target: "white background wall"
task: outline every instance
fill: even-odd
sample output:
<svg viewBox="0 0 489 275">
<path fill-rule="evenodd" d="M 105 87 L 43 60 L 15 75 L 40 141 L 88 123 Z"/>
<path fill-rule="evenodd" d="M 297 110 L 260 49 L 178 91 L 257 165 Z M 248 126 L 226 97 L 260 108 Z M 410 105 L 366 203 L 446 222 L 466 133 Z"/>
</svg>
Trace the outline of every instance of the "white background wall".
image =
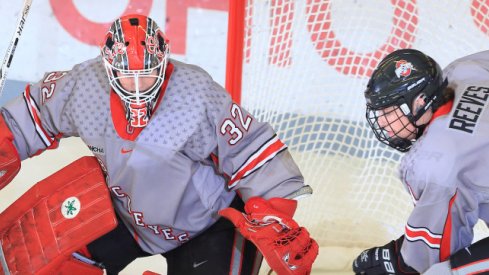
<svg viewBox="0 0 489 275">
<path fill-rule="evenodd" d="M 31 11 L 28 16 L 24 31 L 8 76 L 11 80 L 36 81 L 42 77 L 45 72 L 55 70 L 68 70 L 75 64 L 98 55 L 99 49 L 95 43 L 102 42 L 103 36 L 98 39 L 91 32 L 84 33 L 87 22 L 102 27 L 123 14 L 128 7 L 135 11 L 144 11 L 149 10 L 149 16 L 153 18 L 163 30 L 171 30 L 176 37 L 170 37 L 170 40 L 184 40 L 187 46 L 184 53 L 181 47 L 177 47 L 173 57 L 180 60 L 200 65 L 210 72 L 220 83 L 224 83 L 224 72 L 226 48 L 227 16 L 227 11 L 206 8 L 209 1 L 169 0 L 34 0 Z M 15 24 L 23 3 L 23 0 L 12 0 L 0 2 L 0 55 L 2 58 L 15 29 Z M 167 2 L 171 2 L 174 7 L 179 9 L 179 13 L 174 16 L 166 14 Z M 75 16 L 69 10 L 68 6 L 73 6 L 79 12 L 79 16 Z M 185 23 L 172 23 L 181 20 L 186 21 L 186 33 L 180 29 Z M 72 22 L 73 26 L 67 27 L 62 24 L 66 21 Z M 227 1 L 219 0 L 224 3 L 218 6 L 227 6 Z M 91 39 L 93 43 L 86 43 L 86 39 Z"/>
</svg>

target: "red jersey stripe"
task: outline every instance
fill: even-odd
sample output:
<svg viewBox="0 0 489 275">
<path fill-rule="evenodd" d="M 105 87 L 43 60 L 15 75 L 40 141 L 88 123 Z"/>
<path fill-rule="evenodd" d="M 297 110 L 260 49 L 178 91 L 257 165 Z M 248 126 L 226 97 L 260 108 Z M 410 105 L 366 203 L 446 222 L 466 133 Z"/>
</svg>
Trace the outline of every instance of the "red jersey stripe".
<svg viewBox="0 0 489 275">
<path fill-rule="evenodd" d="M 228 187 L 231 188 L 235 186 L 239 180 L 240 180 L 245 176 L 255 170 L 259 168 L 268 160 L 274 157 L 277 153 L 287 147 L 281 140 L 276 137 L 271 144 L 264 148 L 264 150 L 259 150 L 255 155 L 250 158 L 247 165 L 246 165 L 234 174 L 228 184 Z"/>
<path fill-rule="evenodd" d="M 441 241 L 440 256 L 440 261 L 444 261 L 448 259 L 450 257 L 451 249 L 451 244 L 452 222 L 452 218 L 451 211 L 455 200 L 457 195 L 457 191 L 455 193 L 450 200 L 448 207 L 447 217 L 446 220 L 443 233 L 443 237 Z"/>
<path fill-rule="evenodd" d="M 30 87 L 28 84 L 24 92 L 24 99 L 26 103 L 28 109 L 36 131 L 42 140 L 46 147 L 50 147 L 54 140 L 54 138 L 49 135 L 47 131 L 43 128 L 42 123 L 40 117 L 40 111 L 37 106 L 35 102 L 32 98 L 30 94 Z"/>
<path fill-rule="evenodd" d="M 405 230 L 406 239 L 410 241 L 415 241 L 420 240 L 424 242 L 429 246 L 433 248 L 439 248 L 441 243 L 442 235 L 440 234 L 435 234 L 429 231 L 428 229 L 424 228 L 414 228 L 408 225 L 406 225 Z"/>
</svg>

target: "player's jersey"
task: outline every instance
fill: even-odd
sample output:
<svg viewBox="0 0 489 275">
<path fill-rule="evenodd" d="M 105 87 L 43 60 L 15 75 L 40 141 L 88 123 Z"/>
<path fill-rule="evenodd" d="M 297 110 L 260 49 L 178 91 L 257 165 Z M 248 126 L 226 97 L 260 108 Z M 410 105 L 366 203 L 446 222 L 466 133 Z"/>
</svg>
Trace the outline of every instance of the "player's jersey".
<svg viewBox="0 0 489 275">
<path fill-rule="evenodd" d="M 408 220 L 405 230 L 405 238 L 401 252 L 406 263 L 420 272 L 424 272 L 432 264 L 446 260 L 450 254 L 471 244 L 473 237 L 473 227 L 479 218 L 489 223 L 489 112 L 488 108 L 489 94 L 489 50 L 454 61 L 443 71 L 448 80 L 448 86 L 456 91 L 453 105 L 447 104 L 440 108 L 423 135 L 403 158 L 401 162 L 401 177 L 414 202 L 415 206 Z"/>
<path fill-rule="evenodd" d="M 303 177 L 286 148 L 268 124 L 257 121 L 245 110 L 233 102 L 227 92 L 199 67 L 170 60 L 160 98 L 146 127 L 135 128 L 126 120 L 123 106 L 118 96 L 110 89 L 102 59 L 98 57 L 75 66 L 71 71 L 48 73 L 39 83 L 27 87 L 25 92 L 2 108 L 2 113 L 15 137 L 14 143 L 23 160 L 49 148 L 55 148 L 61 137 L 79 136 L 99 160 L 107 175 L 107 183 L 111 191 L 115 209 L 143 249 L 150 253 L 161 253 L 171 250 L 194 237 L 214 223 L 219 217 L 216 213 L 229 205 L 238 191 L 245 201 L 252 196 L 273 197 L 284 197 L 303 187 Z"/>
</svg>

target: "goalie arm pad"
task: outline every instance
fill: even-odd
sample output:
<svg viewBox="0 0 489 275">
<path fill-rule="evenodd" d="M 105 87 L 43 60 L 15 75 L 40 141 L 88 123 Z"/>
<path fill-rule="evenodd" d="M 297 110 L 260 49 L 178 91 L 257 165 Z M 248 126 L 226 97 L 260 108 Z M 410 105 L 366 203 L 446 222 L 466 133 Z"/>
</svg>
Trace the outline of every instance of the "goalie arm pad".
<svg viewBox="0 0 489 275">
<path fill-rule="evenodd" d="M 374 247 L 363 251 L 354 261 L 352 267 L 355 274 L 383 275 L 384 274 L 400 274 L 404 275 L 413 274 L 420 274 L 415 270 L 405 264 L 400 251 L 402 243 L 404 239 L 404 235 L 398 239 L 392 241 L 381 247 Z"/>
<path fill-rule="evenodd" d="M 245 205 L 245 213 L 240 212 L 232 208 L 226 208 L 218 212 L 220 215 L 230 220 L 244 237 L 254 243 L 257 248 L 263 255 L 272 269 L 279 274 L 310 274 L 312 265 L 318 254 L 318 245 L 315 240 L 311 238 L 308 232 L 304 227 L 300 227 L 292 218 L 297 206 L 297 201 L 288 199 L 278 198 L 272 198 L 268 200 L 258 197 L 253 197 L 248 200 Z"/>
<path fill-rule="evenodd" d="M 8 127 L 2 115 L 0 113 L 0 190 L 6 186 L 17 175 L 19 171 L 21 166 L 20 159 L 18 152 L 13 143 L 14 137 L 11 131 Z"/>
</svg>

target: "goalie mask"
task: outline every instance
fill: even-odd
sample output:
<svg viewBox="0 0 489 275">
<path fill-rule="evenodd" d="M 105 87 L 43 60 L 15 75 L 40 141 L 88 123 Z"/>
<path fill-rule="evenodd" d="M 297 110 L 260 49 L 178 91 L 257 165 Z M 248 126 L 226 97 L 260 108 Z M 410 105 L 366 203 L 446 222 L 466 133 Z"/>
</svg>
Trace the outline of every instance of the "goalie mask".
<svg viewBox="0 0 489 275">
<path fill-rule="evenodd" d="M 169 56 L 169 47 L 168 42 L 163 33 L 152 19 L 142 15 L 126 15 L 116 20 L 111 26 L 105 38 L 104 44 L 101 49 L 104 63 L 110 84 L 114 91 L 121 99 L 125 106 L 127 121 L 138 121 L 133 127 L 144 127 L 147 123 L 152 112 L 164 80 L 166 68 Z"/>
<path fill-rule="evenodd" d="M 443 77 L 443 73 L 439 65 L 430 57 L 417 50 L 409 49 L 401 49 L 393 52 L 385 57 L 379 64 L 369 80 L 365 93 L 366 103 L 366 119 L 378 140 L 402 152 L 408 151 L 415 140 L 421 136 L 427 124 L 420 125 L 416 123 L 429 109 L 436 110 L 442 99 L 442 92 L 447 83 Z"/>
</svg>

